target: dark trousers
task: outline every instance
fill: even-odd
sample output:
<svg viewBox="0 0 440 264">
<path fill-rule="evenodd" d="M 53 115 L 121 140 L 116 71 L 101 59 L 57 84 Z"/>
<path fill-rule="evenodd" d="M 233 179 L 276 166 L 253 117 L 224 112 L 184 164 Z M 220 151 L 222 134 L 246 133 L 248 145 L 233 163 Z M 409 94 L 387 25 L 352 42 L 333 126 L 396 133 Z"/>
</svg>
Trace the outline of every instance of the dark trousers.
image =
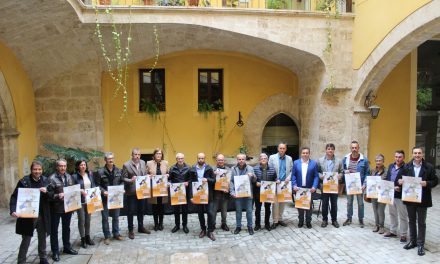
<svg viewBox="0 0 440 264">
<path fill-rule="evenodd" d="M 175 205 L 173 206 L 175 219 L 175 225 L 179 227 L 180 225 L 180 214 L 182 214 L 182 224 L 183 226 L 187 226 L 188 212 L 188 204 L 184 204 L 186 205 Z"/>
<path fill-rule="evenodd" d="M 37 230 L 38 238 L 38 254 L 40 259 L 45 259 L 46 257 L 46 233 L 44 225 L 44 223 L 42 220 L 41 215 L 39 218 L 34 220 L 34 226 Z M 32 237 L 33 236 L 30 236 L 22 235 L 22 240 L 20 245 L 19 250 L 17 261 L 17 263 L 26 263 L 26 257 Z"/>
<path fill-rule="evenodd" d="M 322 199 L 322 215 L 323 221 L 328 221 L 329 201 L 330 203 L 330 209 L 331 221 L 337 221 L 337 206 L 338 194 L 334 194 L 322 193 L 321 197 Z"/>
<path fill-rule="evenodd" d="M 155 225 L 162 224 L 163 224 L 164 212 L 164 206 L 162 202 L 162 197 L 157 197 L 157 204 L 152 204 L 153 215 L 154 223 Z"/>
<path fill-rule="evenodd" d="M 258 194 L 254 191 L 254 198 L 255 208 L 256 206 L 255 215 L 255 226 L 261 226 L 261 210 L 262 204 L 260 201 L 260 195 Z M 271 209 L 270 210 L 271 204 L 269 203 L 264 203 L 265 213 L 265 217 L 264 222 L 266 226 L 270 225 L 270 221 Z"/>
<path fill-rule="evenodd" d="M 137 214 L 138 228 L 138 229 L 142 227 L 143 227 L 144 209 L 145 201 L 144 199 L 137 199 L 136 195 L 128 195 L 124 197 L 126 197 L 127 215 L 128 228 L 129 232 L 133 232 L 134 227 L 133 222 L 133 216 L 135 212 Z"/>
<path fill-rule="evenodd" d="M 215 191 L 214 198 L 214 203 L 212 211 L 213 213 L 214 227 L 216 223 L 217 212 L 220 207 L 221 213 L 221 224 L 226 224 L 227 213 L 228 207 L 229 193 L 224 193 L 219 191 Z"/>
<path fill-rule="evenodd" d="M 213 208 L 214 202 L 209 202 L 206 206 L 205 204 L 197 205 L 198 216 L 201 230 L 205 230 L 205 232 L 208 228 L 208 232 L 213 232 L 215 227 L 215 223 L 213 217 Z M 207 222 L 208 226 L 206 226 L 205 215 L 206 213 L 207 215 Z"/>
<path fill-rule="evenodd" d="M 311 208 L 308 210 L 302 209 L 298 209 L 298 215 L 299 223 L 304 223 L 304 214 L 305 216 L 306 223 L 311 223 L 312 217 L 312 212 Z"/>
<path fill-rule="evenodd" d="M 409 226 L 410 237 L 410 241 L 415 242 L 419 245 L 424 245 L 425 242 L 426 226 L 427 207 L 421 207 L 417 205 L 406 205 L 408 214 Z"/>
<path fill-rule="evenodd" d="M 115 209 L 109 210 L 108 208 L 107 199 L 103 199 L 103 205 L 104 209 L 101 211 L 102 221 L 102 227 L 105 239 L 106 238 L 110 238 L 110 234 L 109 219 L 110 215 L 112 218 L 112 233 L 114 237 L 119 236 L 119 219 L 120 209 Z"/>
<path fill-rule="evenodd" d="M 62 237 L 63 245 L 64 249 L 71 248 L 70 239 L 70 226 L 72 214 L 72 212 L 66 213 L 56 213 L 52 212 L 51 215 L 51 229 L 50 240 L 52 253 L 59 253 L 58 233 L 58 229 L 61 218 L 62 228 Z"/>
</svg>

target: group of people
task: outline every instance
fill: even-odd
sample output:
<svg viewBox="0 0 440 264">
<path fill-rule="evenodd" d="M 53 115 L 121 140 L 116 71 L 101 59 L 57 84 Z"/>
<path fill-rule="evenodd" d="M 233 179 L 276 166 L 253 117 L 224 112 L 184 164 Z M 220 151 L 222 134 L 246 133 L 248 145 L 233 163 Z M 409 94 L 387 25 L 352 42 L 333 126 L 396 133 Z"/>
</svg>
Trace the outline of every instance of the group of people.
<svg viewBox="0 0 440 264">
<path fill-rule="evenodd" d="M 63 191 L 64 187 L 80 184 L 81 192 L 85 195 L 85 188 L 100 187 L 103 206 L 101 213 L 104 244 L 109 245 L 112 237 L 116 240 L 123 240 L 119 227 L 119 220 L 120 209 L 107 209 L 108 186 L 124 185 L 124 206 L 127 212 L 128 232 L 128 239 L 135 239 L 133 216 L 137 217 L 137 232 L 151 234 L 143 225 L 145 202 L 151 203 L 153 209 L 154 231 L 163 231 L 164 207 L 169 201 L 169 197 L 156 197 L 148 199 L 137 199 L 135 185 L 136 177 L 146 175 L 165 175 L 170 183 L 183 183 L 186 189 L 187 201 L 191 201 L 191 181 L 207 182 L 209 190 L 208 204 L 196 204 L 200 226 L 199 238 L 207 237 L 215 242 L 214 231 L 216 227 L 217 210 L 221 211 L 221 230 L 229 231 L 227 220 L 228 203 L 231 198 L 235 201 L 236 222 L 234 234 L 240 234 L 242 227 L 242 211 L 246 210 L 247 230 L 250 235 L 261 229 L 261 214 L 260 187 L 262 181 L 266 181 L 291 183 L 293 192 L 297 191 L 301 188 L 309 188 L 312 193 L 320 189 L 324 172 L 334 172 L 340 183 L 344 183 L 344 174 L 359 172 L 364 191 L 367 175 L 377 175 L 395 183 L 395 194 L 394 203 L 389 206 L 390 230 L 386 234 L 384 227 L 385 205 L 372 200 L 375 218 L 375 226 L 373 231 L 382 234 L 386 237 L 395 237 L 399 235 L 405 249 L 418 248 L 418 255 L 424 255 L 424 246 L 427 208 L 432 206 L 431 189 L 439 183 L 433 166 L 423 160 L 423 150 L 417 147 L 413 148 L 412 159 L 408 164 L 404 163 L 404 151 L 395 151 L 394 162 L 385 169 L 383 155 L 376 155 L 376 167 L 370 171 L 369 162 L 359 151 L 359 142 L 351 141 L 351 152 L 342 159 L 335 157 L 335 145 L 330 143 L 325 146 L 325 155 L 316 161 L 310 158 L 310 149 L 304 146 L 300 151 L 300 158 L 294 161 L 286 154 L 287 146 L 284 142 L 278 145 L 278 152 L 269 157 L 264 153 L 260 154 L 257 166 L 246 164 L 246 154 L 237 154 L 237 164 L 231 168 L 225 166 L 225 157 L 221 154 L 216 155 L 216 165 L 212 167 L 206 163 L 204 153 L 197 154 L 197 163 L 191 166 L 187 164 L 183 153 L 176 153 L 176 163 L 171 166 L 163 158 L 162 149 L 155 149 L 152 160 L 145 163 L 138 148 L 132 149 L 131 158 L 120 170 L 114 163 L 114 155 L 108 151 L 104 156 L 105 165 L 94 173 L 89 171 L 85 160 L 76 161 L 76 172 L 72 175 L 66 172 L 67 162 L 63 159 L 57 160 L 55 173 L 48 178 L 44 177 L 42 164 L 38 161 L 33 161 L 31 165 L 31 174 L 21 179 L 11 197 L 10 204 L 10 214 L 17 218 L 16 233 L 23 236 L 18 255 L 18 263 L 25 263 L 29 245 L 35 228 L 38 234 L 38 251 L 41 263 L 47 263 L 46 246 L 46 236 L 50 234 L 50 241 L 53 261 L 60 261 L 60 251 L 58 243 L 58 229 L 61 219 L 62 229 L 63 253 L 75 255 L 79 253 L 70 245 L 70 225 L 72 212 L 64 212 Z M 38 188 L 41 192 L 38 218 L 20 218 L 16 211 L 18 188 Z M 276 198 L 273 203 L 264 202 L 264 229 L 270 231 L 280 226 L 288 226 L 283 217 L 286 202 L 278 202 Z M 402 202 L 401 197 L 402 176 L 421 177 L 422 203 Z M 338 208 L 338 193 L 322 193 L 322 228 L 327 227 L 329 210 L 332 224 L 336 229 L 340 227 L 337 216 Z M 79 232 L 81 237 L 81 247 L 85 248 L 94 243 L 90 236 L 90 225 L 91 215 L 82 196 L 82 207 L 77 211 Z M 352 225 L 354 195 L 357 197 L 359 225 L 364 228 L 364 196 L 360 194 L 347 196 L 347 218 L 343 226 Z M 183 233 L 188 233 L 188 203 L 173 206 L 175 222 L 172 233 L 178 232 L 182 226 Z M 237 197 L 234 181 L 234 176 L 248 175 L 249 182 L 250 197 Z M 311 207 L 307 209 L 298 209 L 298 227 L 312 228 Z M 229 190 L 218 190 L 214 189 L 216 178 L 230 175 Z M 112 217 L 112 228 L 110 233 L 109 217 Z M 253 218 L 253 207 L 255 203 L 255 224 Z M 407 241 L 407 231 L 409 225 L 409 241 Z M 400 233 L 397 232 L 400 218 Z M 272 208 L 272 225 L 270 222 Z"/>
</svg>

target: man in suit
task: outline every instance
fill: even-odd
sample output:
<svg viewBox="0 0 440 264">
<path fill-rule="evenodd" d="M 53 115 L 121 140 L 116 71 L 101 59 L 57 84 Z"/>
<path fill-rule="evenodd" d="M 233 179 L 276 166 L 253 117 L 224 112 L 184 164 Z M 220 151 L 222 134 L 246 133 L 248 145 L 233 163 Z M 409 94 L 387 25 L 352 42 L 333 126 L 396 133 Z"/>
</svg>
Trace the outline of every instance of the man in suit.
<svg viewBox="0 0 440 264">
<path fill-rule="evenodd" d="M 337 158 L 334 154 L 335 150 L 335 146 L 332 142 L 326 145 L 326 154 L 318 160 L 318 170 L 320 179 L 323 180 L 324 177 L 323 172 L 330 172 L 337 173 L 337 177 L 338 181 L 342 179 L 343 168 L 341 160 Z M 331 204 L 331 215 L 332 225 L 337 228 L 339 228 L 339 224 L 337 221 L 337 207 L 338 193 L 325 193 L 323 191 L 321 195 L 322 199 L 322 213 L 323 221 L 320 227 L 326 227 L 328 224 L 328 220 L 329 200 Z"/>
<path fill-rule="evenodd" d="M 285 181 L 287 184 L 291 179 L 291 173 L 293 165 L 293 161 L 291 157 L 286 154 L 287 148 L 287 143 L 281 142 L 278 146 L 278 153 L 274 154 L 269 157 L 269 163 L 268 161 L 269 166 L 275 168 L 279 181 Z M 273 224 L 271 229 L 275 229 L 279 225 L 283 226 L 283 227 L 287 226 L 285 222 L 283 222 L 282 217 L 285 207 L 285 203 L 279 203 L 276 199 L 273 205 Z"/>
<path fill-rule="evenodd" d="M 176 164 L 171 167 L 169 173 L 169 179 L 171 183 L 184 183 L 186 190 L 186 195 L 187 201 L 189 196 L 189 191 L 188 184 L 190 180 L 190 168 L 185 162 L 185 157 L 183 153 L 176 153 Z M 175 205 L 173 206 L 175 221 L 175 227 L 170 231 L 173 233 L 177 232 L 180 228 L 180 215 L 182 215 L 182 224 L 184 233 L 189 233 L 189 230 L 187 226 L 188 218 L 188 203 L 180 205 Z"/>
<path fill-rule="evenodd" d="M 125 197 L 126 201 L 124 204 L 127 208 L 127 214 L 128 230 L 129 232 L 128 237 L 133 240 L 134 238 L 133 214 L 135 210 L 137 213 L 138 228 L 138 232 L 141 233 L 150 234 L 150 231 L 143 226 L 144 210 L 145 199 L 137 199 L 136 192 L 136 186 L 135 182 L 137 176 L 143 176 L 147 174 L 146 169 L 146 165 L 144 161 L 140 159 L 141 155 L 139 148 L 132 148 L 132 159 L 124 163 L 122 170 L 122 178 L 124 182 L 125 188 Z"/>
<path fill-rule="evenodd" d="M 307 147 L 302 147 L 300 153 L 301 151 L 301 158 L 294 161 L 291 177 L 292 181 L 292 185 L 293 191 L 297 192 L 301 188 L 309 188 L 312 194 L 314 193 L 318 187 L 319 180 L 318 167 L 316 161 L 310 159 L 310 149 Z M 302 209 L 298 209 L 298 213 L 299 221 L 298 226 L 299 228 L 303 227 L 304 223 L 304 214 L 307 228 L 312 228 L 311 221 L 312 212 L 311 205 L 309 210 Z"/>
<path fill-rule="evenodd" d="M 422 194 L 421 203 L 409 202 L 404 202 L 407 209 L 409 222 L 410 240 L 404 247 L 404 249 L 410 249 L 418 247 L 418 255 L 422 257 L 425 253 L 424 246 L 426 230 L 426 219 L 428 207 L 432 207 L 432 202 L 431 189 L 435 187 L 438 183 L 438 179 L 434 166 L 423 159 L 424 155 L 421 147 L 414 147 L 412 152 L 413 159 L 408 163 L 404 167 L 398 174 L 394 184 L 399 187 L 400 191 L 403 184 L 402 176 L 416 177 L 421 178 Z"/>
</svg>

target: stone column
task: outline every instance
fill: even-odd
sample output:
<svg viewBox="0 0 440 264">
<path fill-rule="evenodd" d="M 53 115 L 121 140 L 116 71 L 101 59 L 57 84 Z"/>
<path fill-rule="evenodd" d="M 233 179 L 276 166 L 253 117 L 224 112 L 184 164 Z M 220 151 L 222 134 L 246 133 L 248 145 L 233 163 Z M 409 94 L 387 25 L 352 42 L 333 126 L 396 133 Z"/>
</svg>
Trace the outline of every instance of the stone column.
<svg viewBox="0 0 440 264">
<path fill-rule="evenodd" d="M 16 129 L 8 128 L 4 129 L 0 129 L 0 207 L 8 207 L 9 203 L 10 196 L 15 187 L 16 182 L 19 178 L 18 171 L 18 156 L 17 141 L 19 133 Z"/>
</svg>

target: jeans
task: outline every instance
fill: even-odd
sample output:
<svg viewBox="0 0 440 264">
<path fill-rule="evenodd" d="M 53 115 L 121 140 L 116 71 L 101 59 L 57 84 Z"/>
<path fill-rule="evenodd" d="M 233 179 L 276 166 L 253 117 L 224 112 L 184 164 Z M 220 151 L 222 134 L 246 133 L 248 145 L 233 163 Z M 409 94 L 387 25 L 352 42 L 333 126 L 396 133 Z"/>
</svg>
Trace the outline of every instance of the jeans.
<svg viewBox="0 0 440 264">
<path fill-rule="evenodd" d="M 372 203 L 375 221 L 375 225 L 381 228 L 385 227 L 384 226 L 385 216 L 385 210 L 386 204 L 380 203 L 379 204 L 378 199 L 373 198 L 371 199 Z"/>
<path fill-rule="evenodd" d="M 157 197 L 157 204 L 152 204 L 153 215 L 154 223 L 155 225 L 162 224 L 163 224 L 164 212 L 164 206 L 162 202 L 162 197 Z"/>
<path fill-rule="evenodd" d="M 256 206 L 255 217 L 255 226 L 261 226 L 261 210 L 262 204 L 260 201 L 260 195 L 258 194 L 254 196 L 254 201 Z M 270 210 L 271 204 L 269 203 L 264 203 L 265 211 L 265 215 L 264 222 L 266 226 L 270 225 L 270 220 L 271 208 Z"/>
<path fill-rule="evenodd" d="M 120 209 L 112 209 L 110 212 L 108 209 L 107 201 L 103 199 L 103 206 L 105 208 L 101 211 L 102 221 L 102 227 L 105 239 L 110 238 L 109 221 L 109 216 L 113 217 L 112 218 L 112 233 L 114 237 L 119 235 L 119 219 Z"/>
<path fill-rule="evenodd" d="M 213 210 L 213 214 L 214 226 L 215 226 L 217 214 L 218 209 L 220 208 L 221 212 L 221 224 L 226 224 L 227 213 L 228 205 L 229 195 L 230 194 L 217 191 L 215 191 L 214 198 Z"/>
<path fill-rule="evenodd" d="M 321 193 L 322 205 L 322 215 L 323 221 L 328 221 L 329 202 L 330 200 L 330 210 L 331 220 L 332 222 L 337 221 L 337 208 L 338 194 Z"/>
<path fill-rule="evenodd" d="M 426 226 L 427 207 L 421 207 L 417 205 L 406 205 L 408 214 L 409 224 L 410 237 L 410 241 L 415 242 L 417 242 L 417 245 L 424 245 L 425 242 Z"/>
<path fill-rule="evenodd" d="M 137 195 L 128 195 L 124 197 L 126 197 L 127 215 L 128 228 L 129 232 L 133 232 L 134 227 L 133 222 L 133 215 L 136 211 L 138 224 L 138 229 L 142 227 L 143 227 L 144 209 L 145 200 L 143 199 L 137 199 Z"/>
<path fill-rule="evenodd" d="M 61 218 L 62 228 L 62 238 L 64 250 L 65 249 L 71 248 L 70 239 L 70 226 L 72 214 L 72 212 L 66 213 L 59 213 L 51 212 L 51 229 L 50 240 L 52 253 L 59 253 L 58 233 L 58 229 Z"/>
<path fill-rule="evenodd" d="M 42 220 L 40 216 L 39 218 L 34 220 L 34 226 L 37 230 L 38 238 L 38 254 L 40 259 L 46 259 L 46 233 L 43 221 Z M 22 240 L 20 245 L 19 250 L 17 261 L 17 263 L 25 263 L 26 261 L 26 257 L 32 237 L 33 236 L 30 236 L 22 235 Z"/>
<path fill-rule="evenodd" d="M 236 209 L 236 228 L 241 228 L 242 212 L 243 209 L 246 210 L 247 227 L 252 229 L 252 207 L 253 199 L 251 198 L 237 198 L 235 199 Z"/>
<path fill-rule="evenodd" d="M 82 238 L 90 235 L 90 230 L 91 214 L 88 214 L 87 211 L 87 206 L 88 205 L 84 204 L 81 206 L 83 207 L 78 210 L 77 211 L 78 223 L 78 227 L 81 239 Z"/>
<path fill-rule="evenodd" d="M 396 198 L 395 197 L 393 205 L 389 205 L 390 227 L 390 232 L 394 234 L 397 234 L 397 228 L 399 225 L 399 218 L 400 220 L 400 235 L 403 236 L 407 236 L 408 228 L 408 213 L 406 207 L 403 203 L 401 199 Z"/>
<path fill-rule="evenodd" d="M 208 232 L 213 232 L 215 227 L 214 223 L 212 210 L 213 208 L 213 202 L 211 202 L 206 205 L 205 204 L 199 205 L 197 205 L 198 215 L 201 230 L 205 230 L 208 229 Z M 208 227 L 207 229 L 205 218 L 205 213 L 207 214 L 207 219 Z"/>
<path fill-rule="evenodd" d="M 354 196 L 358 197 L 357 198 L 358 208 L 358 217 L 360 221 L 363 220 L 364 216 L 364 207 L 363 194 L 358 194 L 354 195 L 347 195 L 347 218 L 351 220 L 353 215 L 353 204 Z"/>
</svg>

